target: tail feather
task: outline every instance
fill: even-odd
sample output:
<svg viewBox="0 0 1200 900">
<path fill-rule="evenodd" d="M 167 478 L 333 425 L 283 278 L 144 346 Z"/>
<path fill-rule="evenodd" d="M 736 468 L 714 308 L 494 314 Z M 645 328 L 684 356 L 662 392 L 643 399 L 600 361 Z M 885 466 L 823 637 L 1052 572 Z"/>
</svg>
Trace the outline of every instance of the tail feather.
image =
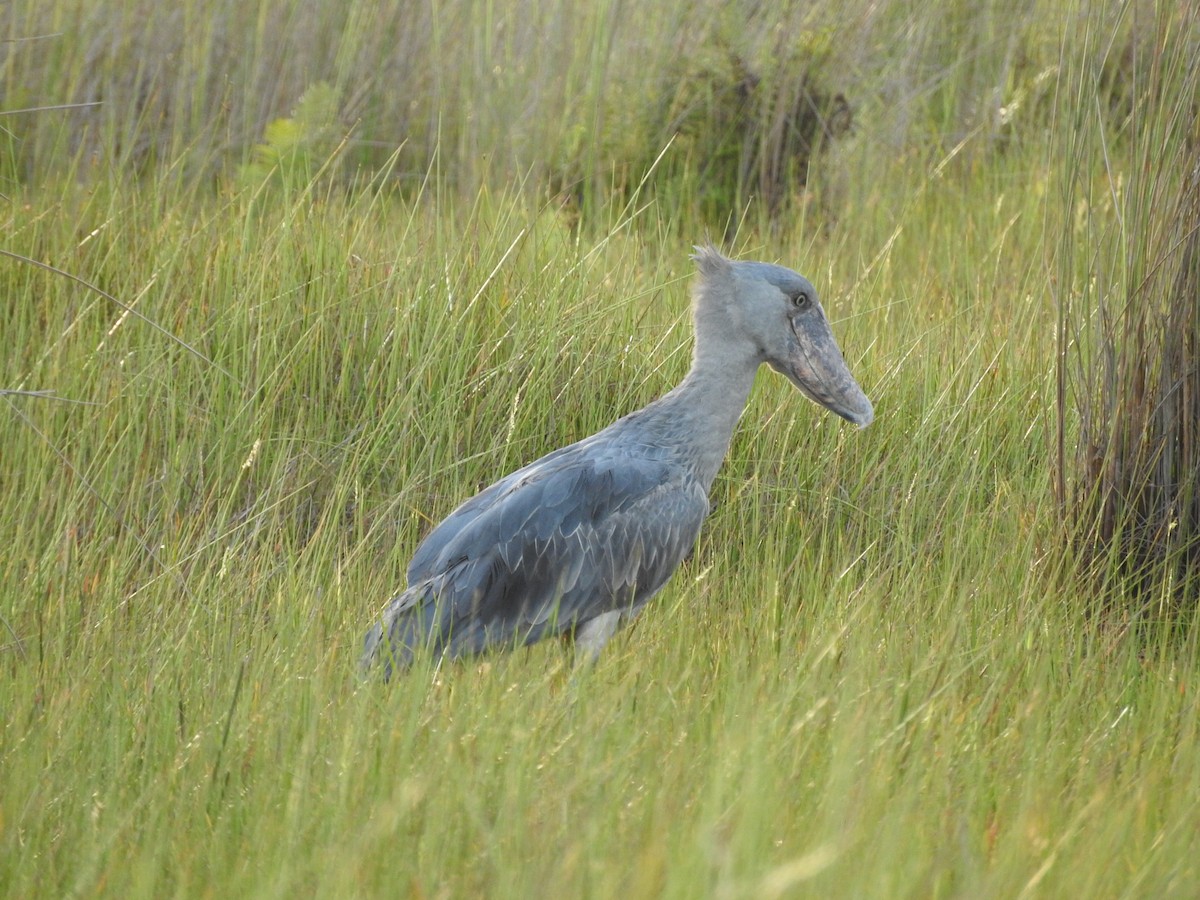
<svg viewBox="0 0 1200 900">
<path fill-rule="evenodd" d="M 407 668 L 421 649 L 427 647 L 437 648 L 444 643 L 441 638 L 449 623 L 438 621 L 446 617 L 439 606 L 433 584 L 428 581 L 412 586 L 391 600 L 385 608 L 380 620 L 366 633 L 360 665 L 362 676 L 368 676 L 376 666 L 382 666 L 382 678 L 387 681 L 396 669 Z"/>
</svg>

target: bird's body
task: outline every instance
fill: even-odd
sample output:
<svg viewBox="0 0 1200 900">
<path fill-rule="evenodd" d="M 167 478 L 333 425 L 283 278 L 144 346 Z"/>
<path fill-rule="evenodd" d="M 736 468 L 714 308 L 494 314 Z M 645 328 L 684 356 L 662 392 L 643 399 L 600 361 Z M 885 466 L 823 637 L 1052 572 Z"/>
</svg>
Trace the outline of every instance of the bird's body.
<svg viewBox="0 0 1200 900">
<path fill-rule="evenodd" d="M 696 347 L 691 371 L 676 389 L 590 437 L 553 452 L 498 481 L 456 509 L 422 541 L 407 571 L 408 588 L 388 604 L 380 621 L 367 635 L 362 667 L 382 663 L 386 678 L 396 666 L 405 666 L 422 647 L 453 657 L 530 643 L 551 635 L 572 634 L 580 647 L 595 656 L 622 620 L 632 616 L 663 586 L 694 545 L 709 509 L 708 491 L 723 460 L 761 362 L 780 370 L 810 397 L 862 426 L 873 418 L 871 406 L 847 370 L 810 284 L 790 270 L 765 264 L 732 262 L 708 247 L 695 256 L 702 274 L 695 301 Z"/>
</svg>

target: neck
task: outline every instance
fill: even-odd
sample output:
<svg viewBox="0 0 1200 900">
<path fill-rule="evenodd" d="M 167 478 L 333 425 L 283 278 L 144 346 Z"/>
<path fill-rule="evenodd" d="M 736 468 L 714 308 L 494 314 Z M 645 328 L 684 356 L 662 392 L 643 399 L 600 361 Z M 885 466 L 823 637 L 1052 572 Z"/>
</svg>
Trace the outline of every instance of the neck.
<svg viewBox="0 0 1200 900">
<path fill-rule="evenodd" d="M 644 409 L 645 421 L 664 443 L 676 444 L 684 461 L 707 493 L 727 453 L 736 424 L 745 408 L 758 366 L 758 360 L 750 355 L 730 352 L 706 353 L 704 347 L 698 344 L 691 369 L 680 385 Z"/>
</svg>

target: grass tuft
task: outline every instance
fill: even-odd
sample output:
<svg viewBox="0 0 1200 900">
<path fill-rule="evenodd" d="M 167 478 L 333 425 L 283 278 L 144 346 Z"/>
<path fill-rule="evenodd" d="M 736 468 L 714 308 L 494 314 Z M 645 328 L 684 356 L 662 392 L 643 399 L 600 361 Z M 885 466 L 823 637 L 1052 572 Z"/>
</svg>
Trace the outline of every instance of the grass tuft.
<svg viewBox="0 0 1200 900">
<path fill-rule="evenodd" d="M 1064 138 L 1071 164 L 1064 169 L 1065 195 L 1075 205 L 1071 230 L 1064 233 L 1064 244 L 1088 238 L 1086 260 L 1064 245 L 1062 284 L 1081 285 L 1060 296 L 1060 407 L 1079 406 L 1079 434 L 1073 459 L 1067 450 L 1069 414 L 1059 411 L 1058 494 L 1084 551 L 1100 571 L 1115 574 L 1120 587 L 1138 583 L 1145 589 L 1118 607 L 1118 617 L 1126 623 L 1146 618 L 1163 622 L 1195 615 L 1200 556 L 1200 380 L 1200 149 L 1195 100 L 1200 88 L 1195 39 L 1186 12 L 1141 19 L 1134 9 L 1129 32 L 1098 30 L 1081 38 L 1087 56 L 1094 61 L 1068 89 L 1087 97 L 1097 84 L 1112 101 L 1083 111 Z M 1106 89 L 1118 64 L 1124 73 L 1122 94 Z M 1163 577 L 1175 583 L 1169 592 L 1159 590 Z M 1064 270 L 1078 266 L 1083 280 Z"/>
</svg>

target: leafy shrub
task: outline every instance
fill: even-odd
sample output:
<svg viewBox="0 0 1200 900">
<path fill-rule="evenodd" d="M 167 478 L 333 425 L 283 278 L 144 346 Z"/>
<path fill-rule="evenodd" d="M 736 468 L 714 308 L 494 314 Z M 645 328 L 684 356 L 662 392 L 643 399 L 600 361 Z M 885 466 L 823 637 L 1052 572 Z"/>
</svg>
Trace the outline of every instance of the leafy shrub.
<svg viewBox="0 0 1200 900">
<path fill-rule="evenodd" d="M 319 82 L 307 88 L 300 98 L 292 116 L 271 121 L 264 130 L 264 141 L 253 148 L 251 160 L 239 170 L 239 179 L 244 185 L 255 186 L 272 179 L 289 188 L 295 189 L 309 183 L 326 162 L 332 158 L 337 149 L 339 100 L 337 90 L 326 82 Z"/>
</svg>

